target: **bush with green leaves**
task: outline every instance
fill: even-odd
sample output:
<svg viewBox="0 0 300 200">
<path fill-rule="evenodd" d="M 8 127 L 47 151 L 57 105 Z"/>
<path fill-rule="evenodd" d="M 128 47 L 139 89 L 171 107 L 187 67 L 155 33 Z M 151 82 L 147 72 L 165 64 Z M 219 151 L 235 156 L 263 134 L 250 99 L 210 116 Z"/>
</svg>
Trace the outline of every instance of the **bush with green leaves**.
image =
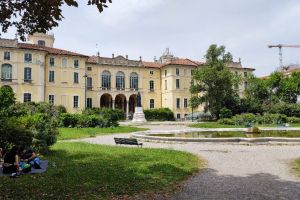
<svg viewBox="0 0 300 200">
<path fill-rule="evenodd" d="M 235 115 L 235 116 L 231 118 L 227 118 L 221 119 L 217 122 L 221 124 L 232 125 L 244 125 L 263 124 L 280 124 L 288 122 L 288 119 L 286 115 L 278 114 L 267 114 L 261 115 L 259 114 L 255 115 L 251 113 L 246 113 L 248 114 Z"/>
<path fill-rule="evenodd" d="M 235 125 L 235 121 L 233 119 L 229 118 L 222 118 L 218 120 L 219 125 L 220 124 L 229 125 Z"/>
<path fill-rule="evenodd" d="M 57 118 L 52 116 L 48 113 L 36 113 L 34 114 L 21 117 L 21 121 L 25 126 L 28 130 L 30 130 L 33 135 L 33 147 L 38 151 L 42 152 L 46 152 L 48 151 L 50 146 L 54 144 L 57 140 L 58 131 L 57 126 L 58 128 L 58 120 Z"/>
<path fill-rule="evenodd" d="M 144 110 L 145 118 L 149 121 L 174 121 L 174 113 L 168 108 L 161 108 L 157 109 L 154 109 Z"/>
<path fill-rule="evenodd" d="M 93 127 L 113 127 L 118 126 L 118 121 L 122 119 L 124 119 L 124 115 L 125 115 L 124 111 L 118 110 L 94 108 L 92 109 L 88 109 L 82 112 L 82 114 L 78 114 L 64 113 L 60 115 L 60 126 L 63 127 L 76 127 L 80 128 Z"/>
<path fill-rule="evenodd" d="M 265 111 L 269 113 L 276 114 L 283 114 L 289 117 L 300 117 L 300 104 L 294 103 L 287 103 L 281 102 L 276 104 L 275 104 L 271 106 L 265 108 Z"/>
<path fill-rule="evenodd" d="M 287 122 L 290 123 L 300 123 L 300 117 L 287 117 Z"/>
<path fill-rule="evenodd" d="M 104 117 L 105 118 L 110 118 L 114 121 L 124 120 L 126 119 L 125 112 L 122 110 L 118 109 L 100 108 L 91 108 L 83 111 L 83 114 L 90 115 L 99 115 Z"/>
<path fill-rule="evenodd" d="M 32 144 L 33 136 L 32 132 L 23 125 L 15 118 L 10 118 L 4 119 L 3 117 L 0 121 L 0 147 L 6 150 L 10 149 L 13 146 L 20 146 L 18 145 L 31 146 Z"/>
<path fill-rule="evenodd" d="M 226 108 L 222 108 L 220 111 L 220 118 L 231 118 L 232 116 L 232 111 L 231 110 Z"/>
</svg>

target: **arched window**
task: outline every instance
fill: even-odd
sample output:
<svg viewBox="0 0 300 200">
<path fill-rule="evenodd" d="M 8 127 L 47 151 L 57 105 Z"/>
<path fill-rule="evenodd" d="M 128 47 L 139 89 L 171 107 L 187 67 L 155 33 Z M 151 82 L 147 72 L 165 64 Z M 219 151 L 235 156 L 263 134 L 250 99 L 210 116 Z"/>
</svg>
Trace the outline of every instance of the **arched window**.
<svg viewBox="0 0 300 200">
<path fill-rule="evenodd" d="M 111 73 L 108 71 L 103 71 L 102 76 L 102 89 L 110 89 L 111 87 Z"/>
<path fill-rule="evenodd" d="M 1 67 L 1 79 L 5 81 L 11 81 L 12 79 L 12 66 L 9 64 L 3 64 Z"/>
<path fill-rule="evenodd" d="M 117 90 L 120 90 L 125 89 L 125 74 L 123 72 L 119 71 L 116 75 L 116 86 Z"/>
<path fill-rule="evenodd" d="M 133 71 L 130 75 L 130 89 L 134 89 L 138 90 L 138 74 L 134 72 Z"/>
</svg>

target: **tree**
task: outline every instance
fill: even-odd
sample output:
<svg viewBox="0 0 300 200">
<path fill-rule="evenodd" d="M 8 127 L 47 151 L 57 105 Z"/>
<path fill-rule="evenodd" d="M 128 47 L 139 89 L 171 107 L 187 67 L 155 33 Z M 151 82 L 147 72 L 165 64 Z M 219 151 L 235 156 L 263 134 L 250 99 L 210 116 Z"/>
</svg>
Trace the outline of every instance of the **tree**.
<svg viewBox="0 0 300 200">
<path fill-rule="evenodd" d="M 228 52 L 225 51 L 225 47 L 223 46 L 218 47 L 214 44 L 209 47 L 205 56 L 206 62 L 204 66 L 200 69 L 194 71 L 193 75 L 194 83 L 191 87 L 191 91 L 194 95 L 191 100 L 191 104 L 195 107 L 201 104 L 205 104 L 205 111 L 210 111 L 215 118 L 219 119 L 221 109 L 226 108 L 230 110 L 234 113 L 239 101 L 239 97 L 237 92 L 234 88 L 235 85 L 239 83 L 240 79 L 232 73 L 230 71 L 227 67 L 228 63 L 232 62 L 232 55 Z"/>
<path fill-rule="evenodd" d="M 261 113 L 263 112 L 262 105 L 265 104 L 270 104 L 271 100 L 270 95 L 270 89 L 268 86 L 266 81 L 262 79 L 258 78 L 253 75 L 247 78 L 248 87 L 245 91 L 245 96 L 246 97 L 241 100 L 241 106 L 240 111 L 241 113 L 245 112 L 250 113 Z"/>
<path fill-rule="evenodd" d="M 0 24 L 2 28 L 2 32 L 7 32 L 9 27 L 15 26 L 18 34 L 23 42 L 25 39 L 25 34 L 32 34 L 36 32 L 40 32 L 45 33 L 53 28 L 58 26 L 58 22 L 62 20 L 63 18 L 61 7 L 65 4 L 69 6 L 78 7 L 77 0 L 0 0 Z M 86 4 L 96 6 L 100 13 L 104 8 L 106 8 L 108 3 L 112 3 L 112 0 L 88 0 Z"/>
<path fill-rule="evenodd" d="M 0 110 L 3 111 L 7 109 L 9 107 L 15 103 L 15 95 L 12 88 L 9 86 L 5 86 L 7 85 L 0 87 Z"/>
</svg>

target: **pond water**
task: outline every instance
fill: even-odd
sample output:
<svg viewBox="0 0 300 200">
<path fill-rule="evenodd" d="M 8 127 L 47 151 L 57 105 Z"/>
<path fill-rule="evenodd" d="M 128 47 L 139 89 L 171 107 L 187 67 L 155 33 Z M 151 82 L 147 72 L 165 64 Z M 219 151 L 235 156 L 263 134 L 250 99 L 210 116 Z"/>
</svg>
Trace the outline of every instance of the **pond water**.
<svg viewBox="0 0 300 200">
<path fill-rule="evenodd" d="M 170 137 L 189 138 L 221 138 L 240 137 L 250 138 L 261 137 L 289 137 L 293 138 L 300 137 L 300 131 L 295 131 L 269 130 L 267 131 L 263 131 L 262 130 L 260 134 L 246 134 L 245 132 L 241 131 L 225 131 L 219 132 L 215 131 L 205 132 L 191 132 L 185 133 L 165 134 L 147 134 L 148 136 L 165 137 Z"/>
</svg>

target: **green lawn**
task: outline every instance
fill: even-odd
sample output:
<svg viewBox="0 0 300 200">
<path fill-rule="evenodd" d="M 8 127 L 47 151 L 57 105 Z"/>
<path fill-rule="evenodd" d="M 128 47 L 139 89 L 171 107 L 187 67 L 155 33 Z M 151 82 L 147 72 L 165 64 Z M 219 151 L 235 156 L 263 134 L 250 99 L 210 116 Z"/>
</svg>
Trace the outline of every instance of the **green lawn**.
<svg viewBox="0 0 300 200">
<path fill-rule="evenodd" d="M 243 125 L 239 126 L 233 125 L 228 125 L 220 124 L 216 122 L 206 122 L 204 123 L 200 123 L 189 125 L 189 127 L 198 128 L 245 128 L 245 126 Z M 260 124 L 262 125 L 258 125 L 258 127 L 277 127 L 277 125 L 271 124 Z M 300 127 L 300 124 L 290 124 L 290 127 Z"/>
<path fill-rule="evenodd" d="M 295 172 L 300 178 L 300 158 L 298 159 L 293 162 L 293 167 L 292 165 L 294 172 L 295 170 Z"/>
<path fill-rule="evenodd" d="M 46 173 L 37 175 L 25 175 L 15 179 L 7 177 L 0 177 L 1 186 L 0 191 L 1 196 L 5 198 L 16 199 L 20 198 L 23 199 L 106 199 L 121 195 L 132 195 L 142 193 L 152 193 L 176 189 L 178 182 L 186 179 L 201 168 L 203 164 L 197 156 L 187 153 L 178 151 L 157 149 L 129 148 L 87 144 L 85 143 L 73 143 L 59 142 L 52 147 L 51 154 L 46 157 L 49 159 L 49 166 Z"/>
<path fill-rule="evenodd" d="M 98 135 L 106 135 L 116 133 L 128 133 L 132 132 L 148 130 L 148 129 L 141 128 L 128 126 L 119 126 L 119 127 L 99 128 L 59 128 L 59 133 L 58 140 L 76 139 L 90 137 Z"/>
</svg>

